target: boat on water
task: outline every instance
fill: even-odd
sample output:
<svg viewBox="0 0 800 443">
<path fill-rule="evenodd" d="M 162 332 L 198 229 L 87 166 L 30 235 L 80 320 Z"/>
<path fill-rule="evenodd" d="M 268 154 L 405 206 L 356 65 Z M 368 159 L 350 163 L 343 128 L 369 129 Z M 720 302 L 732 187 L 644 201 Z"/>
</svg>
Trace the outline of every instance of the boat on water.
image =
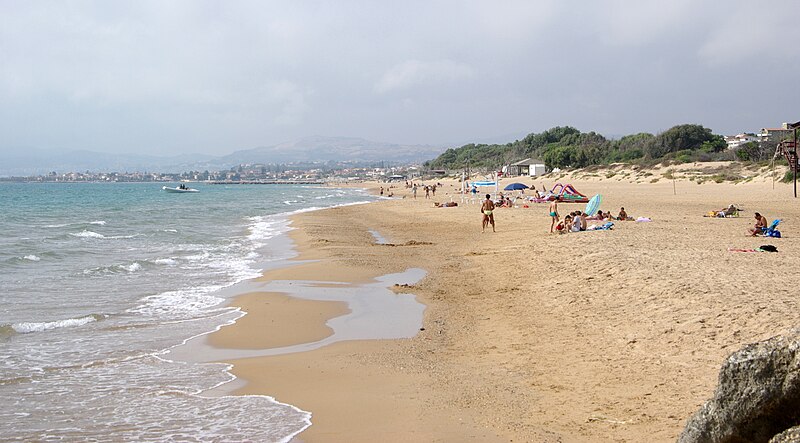
<svg viewBox="0 0 800 443">
<path fill-rule="evenodd" d="M 199 190 L 191 188 L 186 187 L 182 185 L 179 187 L 171 187 L 163 186 L 161 190 L 172 193 L 194 193 L 199 192 Z"/>
</svg>

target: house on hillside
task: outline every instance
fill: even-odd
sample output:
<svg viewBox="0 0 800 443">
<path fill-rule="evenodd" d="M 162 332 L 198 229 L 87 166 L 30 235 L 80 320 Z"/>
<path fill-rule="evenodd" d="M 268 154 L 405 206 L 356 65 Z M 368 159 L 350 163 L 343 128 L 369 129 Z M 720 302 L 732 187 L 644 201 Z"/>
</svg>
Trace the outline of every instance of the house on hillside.
<svg viewBox="0 0 800 443">
<path fill-rule="evenodd" d="M 790 128 L 790 124 L 784 122 L 781 128 L 762 128 L 760 133 L 758 135 L 761 141 L 770 141 L 779 142 L 793 135 L 793 129 Z"/>
<path fill-rule="evenodd" d="M 728 149 L 735 149 L 740 147 L 747 143 L 754 142 L 758 143 L 759 139 L 755 134 L 749 133 L 741 133 L 734 136 L 725 136 L 724 138 Z"/>
<path fill-rule="evenodd" d="M 531 158 L 528 158 L 512 164 L 508 166 L 507 175 L 516 176 L 537 176 L 545 174 L 546 171 L 544 162 L 540 160 Z"/>
</svg>

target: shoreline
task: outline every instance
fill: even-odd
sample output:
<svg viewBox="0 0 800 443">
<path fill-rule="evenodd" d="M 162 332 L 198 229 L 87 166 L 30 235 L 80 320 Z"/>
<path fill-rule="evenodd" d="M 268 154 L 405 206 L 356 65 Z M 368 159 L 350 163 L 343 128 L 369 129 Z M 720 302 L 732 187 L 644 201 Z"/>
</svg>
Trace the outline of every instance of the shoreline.
<svg viewBox="0 0 800 443">
<path fill-rule="evenodd" d="M 785 192 L 769 191 L 769 183 L 731 184 L 680 183 L 675 197 L 673 183 L 637 184 L 596 180 L 572 180 L 580 192 L 604 194 L 603 210 L 625 206 L 629 214 L 653 217 L 653 223 L 618 222 L 613 231 L 549 236 L 549 220 L 542 205 L 498 210 L 498 234 L 480 234 L 478 207 L 461 203 L 457 208 L 433 208 L 432 201 L 459 200 L 450 182 L 432 200 L 407 198 L 293 215 L 300 259 L 323 260 L 281 276 L 330 280 L 343 273 L 359 281 L 417 266 L 428 270 L 427 278 L 407 289 L 427 305 L 422 331 L 412 339 L 341 342 L 311 352 L 231 361 L 234 375 L 248 382 L 236 394 L 259 393 L 312 412 L 312 425 L 296 438 L 303 441 L 372 441 L 378 434 L 391 441 L 409 440 L 521 441 L 582 441 L 635 440 L 674 441 L 689 416 L 711 395 L 722 358 L 743 344 L 765 338 L 796 325 L 796 303 L 787 288 L 800 282 L 790 271 L 800 246 L 791 236 L 777 243 L 782 254 L 731 254 L 727 247 L 754 247 L 768 240 L 743 236 L 753 210 L 787 219 L 780 225 L 790 232 L 799 213 Z M 735 201 L 748 211 L 739 219 L 703 219 L 702 214 Z M 753 263 L 786 276 L 780 282 L 759 274 L 742 281 L 739 274 Z M 560 204 L 565 213 L 582 205 Z M 382 245 L 370 231 L 376 231 L 388 241 Z M 363 427 L 364 416 L 377 425 Z"/>
<path fill-rule="evenodd" d="M 414 337 L 397 339 L 375 338 L 338 341 L 319 348 L 306 351 L 224 360 L 233 367 L 228 371 L 239 381 L 232 395 L 267 395 L 278 401 L 312 413 L 312 424 L 291 441 L 325 441 L 333 435 L 352 441 L 373 441 L 376 435 L 382 435 L 385 441 L 403 441 L 408 434 L 407 422 L 415 422 L 414 437 L 432 441 L 457 437 L 462 441 L 506 441 L 469 421 L 464 422 L 465 411 L 460 411 L 461 418 L 453 414 L 442 414 L 428 407 L 416 397 L 425 395 L 421 390 L 411 396 L 405 391 L 409 386 L 428 385 L 431 381 L 421 374 L 404 374 L 387 367 L 385 363 L 367 365 L 372 369 L 356 368 L 351 361 L 330 364 L 340 356 L 367 358 L 384 353 L 387 345 L 403 347 Z M 249 292 L 235 297 L 228 305 L 240 307 L 249 314 L 209 335 L 207 344 L 218 349 L 260 349 L 277 347 L 272 345 L 295 346 L 330 338 L 330 327 L 324 325 L 334 317 L 350 311 L 345 307 L 322 316 L 326 301 L 307 301 L 286 293 Z M 318 243 L 306 235 L 307 226 L 297 219 L 304 216 L 348 207 L 340 206 L 290 216 L 293 228 L 284 234 L 292 240 L 296 256 L 288 260 L 289 265 L 267 271 L 254 281 L 261 283 L 280 281 L 317 281 L 317 287 L 345 284 L 351 286 L 374 284 L 378 278 L 402 274 L 401 267 L 392 267 L 382 271 L 366 266 L 354 266 L 338 262 L 314 247 Z M 328 333 L 303 336 L 292 334 L 299 327 L 286 328 L 276 327 L 275 320 L 285 316 L 284 312 L 265 309 L 263 305 L 294 303 L 288 300 L 304 302 L 302 307 L 292 314 L 302 330 L 310 325 L 316 330 L 324 329 Z M 358 232 L 371 245 L 393 245 L 374 228 Z M 362 392 L 350 404 L 368 405 L 354 415 L 349 409 L 342 410 L 340 402 L 356 392 Z M 344 388 L 333 395 L 321 395 L 318 391 L 331 390 L 331 382 Z M 272 339 L 266 341 L 258 338 L 258 331 L 265 332 L 266 327 Z M 399 290 L 414 284 L 394 284 Z M 421 419 L 419 410 L 425 410 L 428 418 Z M 356 385 L 363 387 L 366 383 L 370 389 L 352 389 Z M 387 405 L 381 396 L 395 400 Z M 247 306 L 256 306 L 258 310 L 248 311 Z M 388 426 L 385 417 L 394 417 Z M 370 376 L 377 372 L 381 377 Z"/>
</svg>

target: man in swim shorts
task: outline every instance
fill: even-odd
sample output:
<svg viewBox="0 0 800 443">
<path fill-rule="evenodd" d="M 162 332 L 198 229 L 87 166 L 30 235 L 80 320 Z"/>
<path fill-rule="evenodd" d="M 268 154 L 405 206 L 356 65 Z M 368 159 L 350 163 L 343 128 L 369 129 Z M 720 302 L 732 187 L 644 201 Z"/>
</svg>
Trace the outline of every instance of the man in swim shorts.
<svg viewBox="0 0 800 443">
<path fill-rule="evenodd" d="M 550 233 L 554 233 L 554 226 L 558 223 L 560 219 L 557 206 L 558 200 L 557 196 L 550 204 L 549 209 L 550 213 L 549 214 L 552 219 L 551 224 Z"/>
<path fill-rule="evenodd" d="M 756 222 L 753 228 L 748 231 L 754 237 L 763 232 L 763 230 L 767 228 L 767 219 L 762 215 L 758 211 L 754 214 L 755 216 Z"/>
<path fill-rule="evenodd" d="M 493 211 L 495 208 L 495 206 L 491 199 L 491 195 L 486 193 L 486 198 L 483 202 L 481 207 L 481 211 L 483 215 L 482 228 L 482 232 L 484 232 L 487 225 L 490 223 L 492 227 L 492 231 L 495 232 L 495 223 L 493 215 Z"/>
</svg>

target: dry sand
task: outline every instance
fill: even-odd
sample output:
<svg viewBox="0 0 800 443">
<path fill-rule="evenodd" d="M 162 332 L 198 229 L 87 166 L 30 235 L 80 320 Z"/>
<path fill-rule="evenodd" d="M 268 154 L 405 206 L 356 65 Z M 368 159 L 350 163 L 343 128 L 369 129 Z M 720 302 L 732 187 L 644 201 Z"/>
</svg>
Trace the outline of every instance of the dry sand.
<svg viewBox="0 0 800 443">
<path fill-rule="evenodd" d="M 498 233 L 481 233 L 478 204 L 462 204 L 451 182 L 438 190 L 436 198 L 401 199 L 295 215 L 293 235 L 303 258 L 321 261 L 267 273 L 264 278 L 357 282 L 418 266 L 429 271 L 425 279 L 408 289 L 427 305 L 423 330 L 413 339 L 342 342 L 312 352 L 234 361 L 234 373 L 249 383 L 239 393 L 264 393 L 313 413 L 312 426 L 298 437 L 307 442 L 430 441 L 674 441 L 690 415 L 712 394 L 722 359 L 744 344 L 763 339 L 798 325 L 798 303 L 793 289 L 800 284 L 800 245 L 797 234 L 800 209 L 788 186 L 759 179 L 737 185 L 680 181 L 665 180 L 638 184 L 602 176 L 571 181 L 580 192 L 604 194 L 603 209 L 616 213 L 623 205 L 630 215 L 652 217 L 651 223 L 618 222 L 612 231 L 550 235 L 546 204 L 496 210 Z M 249 295 L 235 302 L 250 314 L 212 337 L 215 345 L 246 348 L 318 339 L 329 333 L 320 323 L 345 308 L 304 301 L 286 322 L 268 306 L 288 303 L 277 294 Z M 781 217 L 782 240 L 746 237 L 755 210 L 770 219 Z M 746 208 L 739 219 L 702 218 L 706 211 L 732 203 Z M 727 248 L 751 248 L 768 243 L 778 246 L 779 253 L 732 253 Z M 457 208 L 434 208 L 433 202 L 459 201 Z M 377 245 L 369 230 L 376 230 L 391 244 Z M 309 334 L 290 326 L 317 324 Z M 583 205 L 560 204 L 562 215 Z M 552 186 L 553 179 L 522 182 Z M 263 306 L 250 311 L 258 299 Z"/>
</svg>

